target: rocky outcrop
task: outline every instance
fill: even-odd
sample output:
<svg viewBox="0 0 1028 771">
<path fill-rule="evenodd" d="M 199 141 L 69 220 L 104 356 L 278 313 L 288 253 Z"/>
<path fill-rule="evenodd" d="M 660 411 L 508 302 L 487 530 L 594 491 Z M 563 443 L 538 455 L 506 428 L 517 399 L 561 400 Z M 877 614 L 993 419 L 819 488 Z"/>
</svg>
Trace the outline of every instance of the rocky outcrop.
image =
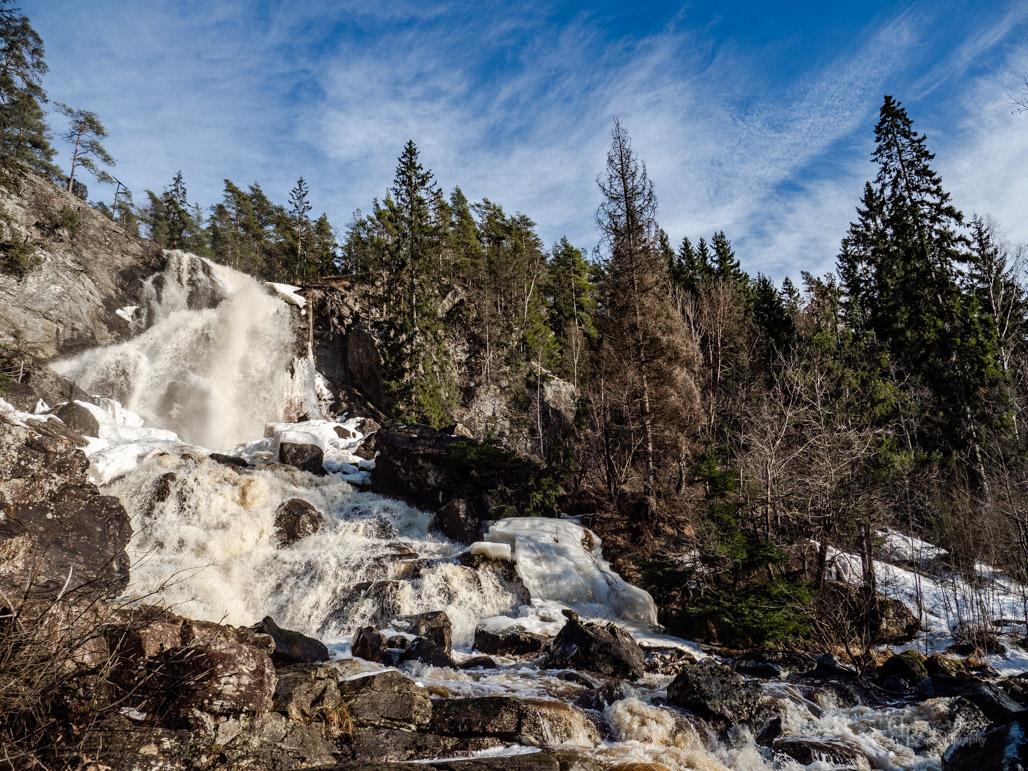
<svg viewBox="0 0 1028 771">
<path fill-rule="evenodd" d="M 118 592 L 127 585 L 129 564 L 125 549 L 131 535 L 130 519 L 121 503 L 114 497 L 101 495 L 87 477 L 88 459 L 75 447 L 86 442 L 59 421 L 30 420 L 28 427 L 17 425 L 0 416 L 0 584 L 8 594 L 22 592 L 28 587 L 34 594 L 55 595 L 63 590 L 105 594 Z"/>
<path fill-rule="evenodd" d="M 517 629 L 495 631 L 480 627 L 475 630 L 474 643 L 474 649 L 486 654 L 510 656 L 525 656 L 538 654 L 543 648 L 547 641 L 546 637 Z"/>
<path fill-rule="evenodd" d="M 550 668 L 565 668 L 595 672 L 604 675 L 634 680 L 645 674 L 645 658 L 642 650 L 629 633 L 616 624 L 581 620 L 573 615 L 558 634 L 549 643 L 544 653 L 543 666 Z"/>
<path fill-rule="evenodd" d="M 35 266 L 22 277 L 0 273 L 0 340 L 12 340 L 32 359 L 50 359 L 92 346 L 109 344 L 131 334 L 131 322 L 116 312 L 123 307 L 140 306 L 141 280 L 159 270 L 163 263 L 162 251 L 154 243 L 131 236 L 78 198 L 32 173 L 23 179 L 19 194 L 2 193 L 2 204 L 11 224 L 11 238 L 26 241 L 35 247 Z"/>
</svg>

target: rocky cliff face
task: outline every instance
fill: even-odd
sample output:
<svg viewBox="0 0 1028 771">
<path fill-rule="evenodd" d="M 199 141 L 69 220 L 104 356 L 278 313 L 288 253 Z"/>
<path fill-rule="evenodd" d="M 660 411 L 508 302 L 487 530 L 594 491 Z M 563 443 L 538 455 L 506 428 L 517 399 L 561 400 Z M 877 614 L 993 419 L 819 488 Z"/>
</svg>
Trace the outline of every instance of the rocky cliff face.
<svg viewBox="0 0 1028 771">
<path fill-rule="evenodd" d="M 130 322 L 116 311 L 139 304 L 140 279 L 157 270 L 163 262 L 162 251 L 153 243 L 127 235 L 121 228 L 77 198 L 41 178 L 29 174 L 18 194 L 0 193 L 0 202 L 9 219 L 12 240 L 23 240 L 35 247 L 34 266 L 23 278 L 0 273 L 0 340 L 15 343 L 20 351 L 34 359 L 49 359 L 88 347 L 110 343 L 131 334 Z"/>
</svg>

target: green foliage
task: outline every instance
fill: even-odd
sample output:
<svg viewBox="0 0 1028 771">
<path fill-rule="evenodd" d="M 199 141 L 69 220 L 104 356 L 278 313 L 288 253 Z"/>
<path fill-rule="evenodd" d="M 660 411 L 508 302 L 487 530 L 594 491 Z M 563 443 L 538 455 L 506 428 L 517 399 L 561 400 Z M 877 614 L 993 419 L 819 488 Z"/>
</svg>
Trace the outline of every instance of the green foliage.
<svg viewBox="0 0 1028 771">
<path fill-rule="evenodd" d="M 79 233 L 82 223 L 82 212 L 76 208 L 66 206 L 62 206 L 57 217 L 57 227 L 66 230 L 71 238 L 75 238 Z"/>
<path fill-rule="evenodd" d="M 68 178 L 67 189 L 75 193 L 75 173 L 78 168 L 86 169 L 100 182 L 113 182 L 113 178 L 98 165 L 113 166 L 117 163 L 100 142 L 108 136 L 106 131 L 95 112 L 74 108 L 62 103 L 57 103 L 58 111 L 68 119 L 69 125 L 62 138 L 73 145 L 71 166 Z"/>
<path fill-rule="evenodd" d="M 27 238 L 23 239 L 14 236 L 0 240 L 0 272 L 21 278 L 40 262 L 34 245 L 29 242 Z"/>
<path fill-rule="evenodd" d="M 469 479 L 482 486 L 497 503 L 496 516 L 553 516 L 558 512 L 565 494 L 556 471 L 546 468 L 503 447 L 494 439 L 481 442 L 458 442 L 449 446 L 444 463 L 444 470 L 450 481 L 449 485 L 455 488 L 467 483 Z"/>
</svg>

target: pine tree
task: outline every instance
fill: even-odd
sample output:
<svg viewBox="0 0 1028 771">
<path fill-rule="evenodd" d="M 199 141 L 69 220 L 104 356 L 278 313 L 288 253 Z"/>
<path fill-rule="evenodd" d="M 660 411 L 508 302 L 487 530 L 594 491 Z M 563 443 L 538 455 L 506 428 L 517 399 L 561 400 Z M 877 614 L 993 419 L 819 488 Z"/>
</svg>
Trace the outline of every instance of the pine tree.
<svg viewBox="0 0 1028 771">
<path fill-rule="evenodd" d="M 548 318 L 549 326 L 560 347 L 561 369 L 563 374 L 571 376 L 573 384 L 578 387 L 587 345 L 598 337 L 594 321 L 597 304 L 596 289 L 590 280 L 590 267 L 581 250 L 575 248 L 565 237 L 553 247 L 547 275 L 546 291 L 549 298 Z"/>
<path fill-rule="evenodd" d="M 698 399 L 694 375 L 699 362 L 696 344 L 667 293 L 666 265 L 657 249 L 656 198 L 644 164 L 634 154 L 628 134 L 619 121 L 615 120 L 605 175 L 598 180 L 603 200 L 596 214 L 605 247 L 602 326 L 605 356 L 602 366 L 607 392 L 604 401 L 606 414 L 601 418 L 609 468 L 614 465 L 613 448 L 624 446 L 641 467 L 643 487 L 648 496 L 658 496 L 664 488 L 658 479 L 658 468 L 672 467 L 684 457 L 686 441 L 692 432 Z"/>
<path fill-rule="evenodd" d="M 0 186 L 11 188 L 16 187 L 24 162 L 32 165 L 51 177 L 61 178 L 51 162 L 54 152 L 51 146 L 41 104 L 47 101 L 41 78 L 47 73 L 42 39 L 31 26 L 27 17 L 19 13 L 12 0 L 0 0 Z"/>
<path fill-rule="evenodd" d="M 109 174 L 97 165 L 114 166 L 115 160 L 100 143 L 108 134 L 95 112 L 72 108 L 65 104 L 57 104 L 58 111 L 69 119 L 69 126 L 66 132 L 62 135 L 65 140 L 73 144 L 72 160 L 66 188 L 71 192 L 75 192 L 75 174 L 77 168 L 83 168 L 90 172 L 99 182 L 109 183 L 113 181 Z"/>
</svg>

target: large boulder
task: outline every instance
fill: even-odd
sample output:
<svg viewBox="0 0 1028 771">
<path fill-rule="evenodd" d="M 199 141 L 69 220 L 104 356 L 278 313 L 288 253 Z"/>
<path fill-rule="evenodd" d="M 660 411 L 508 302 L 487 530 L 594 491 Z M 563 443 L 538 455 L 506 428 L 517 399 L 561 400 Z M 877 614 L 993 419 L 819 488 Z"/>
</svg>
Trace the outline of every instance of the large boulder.
<svg viewBox="0 0 1028 771">
<path fill-rule="evenodd" d="M 296 663 L 313 663 L 327 661 L 329 657 L 329 652 L 327 648 L 321 641 L 298 632 L 280 628 L 270 616 L 266 616 L 263 620 L 251 628 L 256 634 L 269 636 L 273 643 L 272 658 L 276 665 L 283 666 Z"/>
<path fill-rule="evenodd" d="M 403 615 L 395 617 L 390 624 L 394 629 L 430 639 L 440 649 L 449 656 L 452 649 L 452 624 L 446 613 L 440 610 L 413 615 Z"/>
<path fill-rule="evenodd" d="M 352 640 L 351 648 L 353 656 L 368 661 L 379 663 L 387 663 L 390 659 L 386 639 L 383 634 L 373 627 L 367 626 L 359 629 L 355 634 Z"/>
<path fill-rule="evenodd" d="M 283 502 L 276 510 L 274 521 L 275 538 L 276 544 L 280 547 L 288 546 L 318 531 L 323 523 L 324 517 L 313 505 L 301 499 L 294 498 Z"/>
<path fill-rule="evenodd" d="M 372 489 L 376 492 L 407 500 L 420 507 L 435 509 L 441 507 L 450 497 L 447 457 L 450 449 L 455 443 L 468 442 L 463 438 L 451 436 L 425 425 L 410 424 L 380 428 L 376 435 L 376 443 L 379 451 L 372 480 Z"/>
<path fill-rule="evenodd" d="M 515 628 L 504 630 L 492 630 L 479 626 L 475 631 L 473 648 L 485 654 L 511 656 L 525 656 L 538 654 L 543 648 L 547 641 L 546 637 Z"/>
<path fill-rule="evenodd" d="M 279 459 L 282 463 L 319 476 L 325 476 L 327 473 L 323 467 L 323 451 L 318 445 L 298 442 L 284 441 L 279 445 Z"/>
<path fill-rule="evenodd" d="M 526 699 L 502 695 L 438 700 L 433 703 L 431 730 L 438 734 L 465 737 L 490 737 L 537 746 L 567 744 L 589 745 L 599 741 L 599 736 L 594 725 L 579 709 L 559 701 L 531 698 Z"/>
<path fill-rule="evenodd" d="M 128 515 L 118 498 L 101 495 L 87 476 L 89 463 L 85 455 L 76 448 L 63 424 L 29 420 L 27 426 L 17 425 L 0 415 L 0 546 L 0 588 L 16 594 L 29 588 L 32 593 L 51 594 L 69 590 L 103 594 L 118 592 L 127 585 L 129 564 L 125 549 L 132 533 Z"/>
<path fill-rule="evenodd" d="M 643 651 L 627 631 L 613 623 L 582 621 L 573 614 L 562 629 L 549 643 L 544 653 L 543 666 L 547 668 L 562 668 L 591 671 L 599 674 L 633 680 L 645 674 L 645 657 Z"/>
<path fill-rule="evenodd" d="M 950 746 L 943 755 L 942 762 L 943 771 L 1021 771 L 1028 767 L 1028 715 L 1021 713 L 977 733 L 959 740 Z"/>
<path fill-rule="evenodd" d="M 422 729 L 430 723 L 432 712 L 432 702 L 426 689 L 396 670 L 385 670 L 349 677 L 340 681 L 339 686 L 341 697 L 356 725 L 396 728 L 408 731 Z"/>
<path fill-rule="evenodd" d="M 707 658 L 697 663 L 686 663 L 667 688 L 668 701 L 676 706 L 686 709 L 705 719 L 732 724 L 751 721 L 758 717 L 765 705 L 762 690 L 758 684 L 744 681 L 743 678 L 712 658 Z"/>
<path fill-rule="evenodd" d="M 57 417 L 70 428 L 83 436 L 94 437 L 99 437 L 100 427 L 97 418 L 87 407 L 76 401 L 62 403 L 49 412 Z"/>
<path fill-rule="evenodd" d="M 457 666 L 449 655 L 431 639 L 424 637 L 417 637 L 410 644 L 399 656 L 398 663 L 403 663 L 413 661 L 419 662 L 434 667 L 456 669 Z"/>
</svg>

